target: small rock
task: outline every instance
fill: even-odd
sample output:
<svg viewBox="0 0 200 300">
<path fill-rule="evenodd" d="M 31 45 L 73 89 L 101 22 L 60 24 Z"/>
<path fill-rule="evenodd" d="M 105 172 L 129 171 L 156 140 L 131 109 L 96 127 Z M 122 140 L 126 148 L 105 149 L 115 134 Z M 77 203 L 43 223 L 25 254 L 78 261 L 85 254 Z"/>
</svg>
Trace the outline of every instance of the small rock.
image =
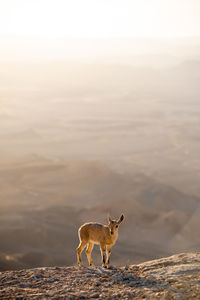
<svg viewBox="0 0 200 300">
<path fill-rule="evenodd" d="M 65 299 L 68 300 L 74 300 L 76 298 L 73 296 L 69 296 Z"/>
<path fill-rule="evenodd" d="M 84 295 L 80 294 L 79 297 L 79 299 L 89 299 Z"/>
<path fill-rule="evenodd" d="M 98 286 L 96 287 L 100 286 L 100 282 L 98 281 L 97 280 L 94 284 L 94 286 Z"/>
<path fill-rule="evenodd" d="M 116 299 L 120 298 L 121 295 L 119 294 L 115 294 L 114 293 L 113 298 Z"/>
<path fill-rule="evenodd" d="M 123 279 L 126 280 L 133 280 L 133 275 L 130 273 L 128 273 L 124 275 Z"/>
<path fill-rule="evenodd" d="M 118 283 L 120 281 L 118 277 L 114 275 L 111 277 L 111 281 L 113 281 L 113 283 Z"/>
<path fill-rule="evenodd" d="M 128 283 L 128 286 L 131 287 L 135 287 L 136 286 L 135 282 L 132 281 Z"/>
<path fill-rule="evenodd" d="M 92 293 L 91 297 L 97 299 L 95 298 L 99 298 L 99 294 L 97 293 L 93 294 Z"/>
<path fill-rule="evenodd" d="M 57 292 L 55 291 L 49 291 L 48 294 L 48 296 L 53 297 L 55 296 Z"/>
<path fill-rule="evenodd" d="M 122 275 L 118 273 L 119 274 L 116 274 L 111 277 L 111 281 L 117 282 L 117 283 L 121 281 L 123 281 L 123 279 L 124 279 Z"/>
</svg>

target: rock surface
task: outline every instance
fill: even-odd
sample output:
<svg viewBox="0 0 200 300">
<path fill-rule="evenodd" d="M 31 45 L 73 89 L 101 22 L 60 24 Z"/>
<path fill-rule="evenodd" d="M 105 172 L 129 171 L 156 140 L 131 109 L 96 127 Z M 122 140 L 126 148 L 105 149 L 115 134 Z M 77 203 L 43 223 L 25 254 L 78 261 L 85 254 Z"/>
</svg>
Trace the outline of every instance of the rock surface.
<svg viewBox="0 0 200 300">
<path fill-rule="evenodd" d="M 200 253 L 183 253 L 160 259 L 146 262 L 138 265 L 131 265 L 118 268 L 112 267 L 109 269 L 98 267 L 93 268 L 72 266 L 70 267 L 49 267 L 15 271 L 0 272 L 0 299 L 64 299 L 68 300 L 87 299 L 178 299 L 200 299 Z"/>
</svg>

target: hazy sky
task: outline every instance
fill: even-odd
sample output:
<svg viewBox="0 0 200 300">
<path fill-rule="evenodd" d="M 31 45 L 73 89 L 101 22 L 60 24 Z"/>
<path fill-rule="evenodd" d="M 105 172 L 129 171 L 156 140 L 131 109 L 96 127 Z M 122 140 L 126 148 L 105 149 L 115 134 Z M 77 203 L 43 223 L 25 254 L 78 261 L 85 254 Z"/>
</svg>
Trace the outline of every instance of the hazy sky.
<svg viewBox="0 0 200 300">
<path fill-rule="evenodd" d="M 200 36 L 200 0 L 0 0 L 0 35 L 29 36 L 61 37 L 65 36 L 76 37 L 167 37 Z"/>
</svg>

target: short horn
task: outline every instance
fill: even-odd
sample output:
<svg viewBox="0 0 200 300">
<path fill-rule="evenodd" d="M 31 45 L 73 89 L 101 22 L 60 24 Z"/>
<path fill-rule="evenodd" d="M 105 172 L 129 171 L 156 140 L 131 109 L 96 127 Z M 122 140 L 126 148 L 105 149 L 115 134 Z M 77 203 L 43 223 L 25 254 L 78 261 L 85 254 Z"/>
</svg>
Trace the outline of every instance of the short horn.
<svg viewBox="0 0 200 300">
<path fill-rule="evenodd" d="M 108 212 L 107 218 L 108 222 L 111 222 L 112 220 L 109 213 Z"/>
</svg>

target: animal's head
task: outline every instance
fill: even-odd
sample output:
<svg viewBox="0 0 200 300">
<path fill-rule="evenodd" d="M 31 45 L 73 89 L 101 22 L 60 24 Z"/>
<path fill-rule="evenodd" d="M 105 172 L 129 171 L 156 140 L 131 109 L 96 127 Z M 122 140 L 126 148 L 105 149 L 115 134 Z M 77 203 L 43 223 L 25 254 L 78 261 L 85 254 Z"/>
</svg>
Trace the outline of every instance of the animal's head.
<svg viewBox="0 0 200 300">
<path fill-rule="evenodd" d="M 111 216 L 108 216 L 108 227 L 111 235 L 114 235 L 117 231 L 118 233 L 119 226 L 123 220 L 124 219 L 124 215 L 122 214 L 120 218 L 117 220 L 113 220 L 109 217 Z"/>
</svg>

